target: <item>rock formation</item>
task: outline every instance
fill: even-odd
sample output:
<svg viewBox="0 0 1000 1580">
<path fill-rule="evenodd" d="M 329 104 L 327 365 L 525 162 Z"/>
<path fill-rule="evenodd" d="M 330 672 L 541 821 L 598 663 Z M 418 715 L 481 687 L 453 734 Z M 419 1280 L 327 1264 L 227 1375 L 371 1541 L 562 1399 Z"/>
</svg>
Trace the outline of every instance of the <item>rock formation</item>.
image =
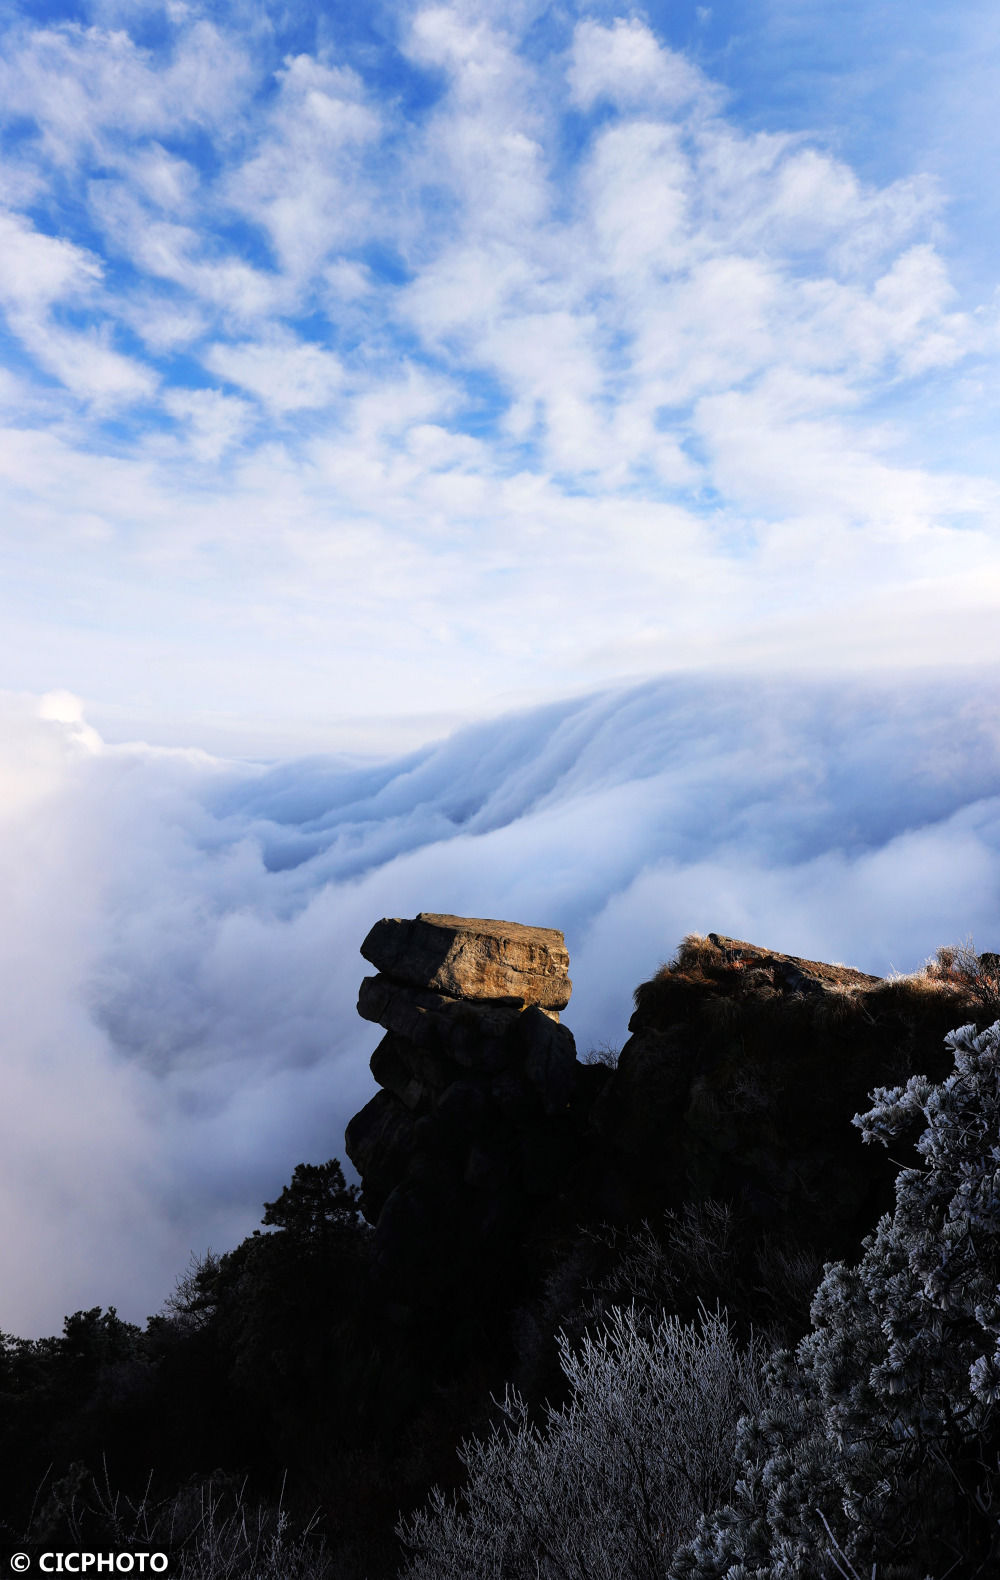
<svg viewBox="0 0 1000 1580">
<path fill-rule="evenodd" d="M 568 956 L 561 931 L 422 912 L 415 920 L 383 919 L 369 932 L 361 952 L 380 972 L 362 981 L 358 1013 L 382 1026 L 386 1034 L 372 1056 L 371 1069 L 382 1089 L 347 1126 L 346 1151 L 363 1179 L 363 1211 L 377 1226 L 377 1247 L 385 1267 L 419 1283 L 419 1270 L 447 1260 L 458 1277 L 467 1245 L 508 1242 L 547 1199 L 558 1195 L 561 1174 L 576 1167 L 579 1152 L 578 1095 L 583 1084 L 572 1035 L 557 1019 L 569 999 Z"/>
<path fill-rule="evenodd" d="M 617 1069 L 577 1062 L 572 1034 L 555 1019 L 569 1001 L 568 957 L 561 932 L 509 923 L 426 914 L 376 923 L 361 951 L 380 971 L 362 983 L 358 1011 L 386 1030 L 370 1061 L 381 1090 L 347 1127 L 347 1151 L 363 1180 L 363 1209 L 375 1225 L 379 1258 L 407 1301 L 466 1277 L 474 1263 L 512 1255 L 523 1264 L 584 1222 L 634 1222 L 706 1197 L 735 1204 L 752 1235 L 792 1234 L 821 1256 L 847 1253 L 890 1202 L 893 1167 L 880 1148 L 863 1147 L 851 1120 L 875 1086 L 900 1082 L 918 1070 L 938 1080 L 949 1066 L 942 1037 L 958 1024 L 995 1018 L 998 1008 L 990 956 L 981 956 L 982 977 L 941 970 L 895 981 L 783 954 L 717 934 L 686 939 L 673 962 L 640 988 Z"/>
<path fill-rule="evenodd" d="M 851 1123 L 873 1086 L 905 1079 L 917 1066 L 943 1070 L 947 1062 L 941 1042 L 957 1010 L 934 994 L 918 996 L 858 970 L 797 958 L 714 933 L 685 941 L 673 963 L 636 990 L 634 1012 L 613 1080 L 591 1118 L 605 1148 L 605 1167 L 620 1180 L 632 1214 L 705 1197 L 736 1202 L 762 1227 L 791 1224 L 826 1253 L 846 1249 L 887 1203 L 894 1170 L 879 1149 L 863 1148 Z"/>
<path fill-rule="evenodd" d="M 558 1011 L 568 1004 L 572 986 L 568 976 L 569 957 L 561 931 L 485 919 L 471 919 L 423 912 L 415 920 L 384 919 L 374 925 L 361 947 L 361 954 L 385 976 L 401 984 L 467 1000 L 499 1002 L 518 1009 L 535 1004 L 558 1019 Z"/>
</svg>

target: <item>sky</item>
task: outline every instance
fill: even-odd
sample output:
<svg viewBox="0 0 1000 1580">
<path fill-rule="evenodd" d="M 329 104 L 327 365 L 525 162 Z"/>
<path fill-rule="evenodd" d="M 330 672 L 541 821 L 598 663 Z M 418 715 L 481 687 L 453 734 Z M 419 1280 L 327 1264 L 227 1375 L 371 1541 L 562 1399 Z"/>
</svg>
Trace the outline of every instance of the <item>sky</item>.
<svg viewBox="0 0 1000 1580">
<path fill-rule="evenodd" d="M 376 0 L 325 5 L 97 0 L 54 6 L 0 0 L 0 863 L 7 906 L 1 923 L 0 1330 L 48 1333 L 73 1309 L 102 1302 L 137 1320 L 160 1306 L 193 1251 L 223 1250 L 251 1228 L 299 1161 L 342 1155 L 343 1123 L 370 1094 L 371 1029 L 354 1016 L 361 939 L 378 916 L 454 910 L 564 928 L 577 987 L 566 1018 L 583 1048 L 624 1040 L 632 990 L 693 930 L 715 930 L 876 971 L 910 970 L 943 942 L 998 947 L 999 525 L 1000 18 L 994 5 L 765 0 L 708 5 Z"/>
<path fill-rule="evenodd" d="M 772 0 L 637 10 L 485 0 L 314 5 L 87 2 L 64 8 L 0 5 L 0 306 L 3 312 L 0 463 L 4 681 L 13 690 L 72 689 L 105 735 L 253 755 L 335 748 L 373 752 L 415 745 L 464 721 L 671 670 L 982 663 L 995 657 L 998 319 L 998 30 L 995 6 Z"/>
</svg>

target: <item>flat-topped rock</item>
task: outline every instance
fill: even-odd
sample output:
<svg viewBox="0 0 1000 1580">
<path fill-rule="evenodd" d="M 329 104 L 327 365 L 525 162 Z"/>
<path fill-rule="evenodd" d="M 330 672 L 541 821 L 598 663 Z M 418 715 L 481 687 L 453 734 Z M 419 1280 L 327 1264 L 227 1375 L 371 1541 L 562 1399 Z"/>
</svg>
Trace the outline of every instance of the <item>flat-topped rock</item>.
<svg viewBox="0 0 1000 1580">
<path fill-rule="evenodd" d="M 563 1010 L 570 1000 L 572 985 L 568 977 L 569 959 L 562 931 L 485 918 L 467 918 L 435 913 L 421 913 L 414 919 L 384 918 L 374 925 L 361 947 L 361 954 L 386 977 L 411 988 L 431 990 L 454 998 L 536 1006 L 547 1011 Z"/>
</svg>

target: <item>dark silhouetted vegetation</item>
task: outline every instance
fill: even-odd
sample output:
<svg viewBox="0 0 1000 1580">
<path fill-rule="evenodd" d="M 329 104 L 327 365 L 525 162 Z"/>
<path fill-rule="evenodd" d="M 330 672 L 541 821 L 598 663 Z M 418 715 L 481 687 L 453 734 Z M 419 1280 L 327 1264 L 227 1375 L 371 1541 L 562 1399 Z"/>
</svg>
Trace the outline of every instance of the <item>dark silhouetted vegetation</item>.
<svg viewBox="0 0 1000 1580">
<path fill-rule="evenodd" d="M 877 1089 L 859 1122 L 866 1141 L 891 1141 L 896 1202 L 848 1257 L 828 1253 L 826 1207 L 790 1176 L 785 1212 L 753 1189 L 727 1196 L 692 1187 L 686 1197 L 636 1193 L 643 1211 L 573 1225 L 572 1201 L 562 1196 L 526 1237 L 460 1245 L 434 1289 L 439 1244 L 417 1238 L 411 1257 L 427 1263 L 410 1283 L 384 1256 L 338 1161 L 299 1165 L 252 1235 L 232 1250 L 194 1260 L 161 1311 L 140 1328 L 99 1307 L 68 1315 L 58 1336 L 0 1341 L 0 1517 L 6 1542 L 30 1550 L 167 1550 L 181 1580 L 452 1580 L 939 1580 L 988 1580 L 1000 1563 L 1000 1028 L 955 1031 L 928 1073 Z M 859 1080 L 859 1049 L 888 1034 L 904 1052 L 957 1008 L 997 1014 L 998 960 L 960 948 L 943 952 L 916 976 L 877 984 L 838 967 L 815 967 L 822 994 L 781 981 L 789 957 L 744 960 L 738 950 L 689 939 L 668 973 L 639 992 L 643 1058 L 675 1046 L 656 1016 L 682 1008 L 685 1045 L 699 1061 L 687 1095 L 693 1182 L 713 1181 L 699 1137 L 746 1149 L 750 1179 L 775 1180 L 803 1152 L 800 1135 L 776 1151 L 774 1139 L 809 1099 L 811 1076 L 791 1090 L 796 1057 L 821 1049 L 818 1095 L 829 1109 L 837 1079 Z M 612 1110 L 594 1136 L 645 1135 L 643 1113 Z"/>
</svg>

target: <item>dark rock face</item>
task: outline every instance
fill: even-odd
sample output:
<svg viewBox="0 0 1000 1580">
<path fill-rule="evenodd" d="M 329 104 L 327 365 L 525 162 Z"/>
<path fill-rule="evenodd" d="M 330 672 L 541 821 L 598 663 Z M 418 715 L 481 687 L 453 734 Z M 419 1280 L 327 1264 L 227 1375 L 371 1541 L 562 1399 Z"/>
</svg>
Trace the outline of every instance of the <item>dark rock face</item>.
<svg viewBox="0 0 1000 1580">
<path fill-rule="evenodd" d="M 509 1250 L 579 1162 L 583 1141 L 575 1097 L 580 1077 L 573 1037 L 552 1012 L 569 1000 L 568 959 L 561 932 L 496 922 L 424 914 L 412 921 L 382 920 L 365 939 L 364 953 L 382 972 L 362 981 L 358 1012 L 387 1030 L 372 1057 L 371 1068 L 383 1089 L 347 1126 L 346 1151 L 363 1179 L 363 1210 L 377 1228 L 376 1245 L 387 1274 L 405 1281 L 407 1295 L 419 1299 L 422 1276 L 440 1288 L 444 1261 L 452 1280 L 463 1278 L 470 1251 L 477 1256 Z"/>
<path fill-rule="evenodd" d="M 387 1030 L 372 1057 L 372 1070 L 383 1089 L 348 1126 L 347 1151 L 363 1179 L 365 1213 L 375 1225 L 380 1260 L 406 1300 L 437 1299 L 491 1259 L 527 1267 L 533 1256 L 586 1221 L 637 1221 L 706 1197 L 734 1203 L 752 1236 L 791 1233 L 822 1256 L 848 1252 L 890 1202 L 894 1168 L 880 1148 L 863 1147 L 851 1121 L 875 1086 L 895 1084 L 918 1070 L 938 1080 L 948 1069 L 942 1038 L 954 1025 L 993 1018 L 975 981 L 946 977 L 884 981 L 857 971 L 773 952 L 717 934 L 686 940 L 674 962 L 637 990 L 629 1037 L 615 1070 L 577 1062 L 572 1034 L 550 1014 L 569 1000 L 568 958 L 559 932 L 424 914 L 413 921 L 382 921 L 365 940 L 364 953 L 381 971 L 362 983 L 358 1012 Z"/>
<path fill-rule="evenodd" d="M 370 1217 L 380 1211 L 400 1175 L 404 1173 L 413 1152 L 417 1122 L 409 1111 L 390 1091 L 380 1091 L 349 1123 L 346 1134 L 347 1153 L 364 1180 L 366 1213 Z"/>
<path fill-rule="evenodd" d="M 686 941 L 673 964 L 636 990 L 636 1007 L 613 1080 L 591 1114 L 608 1162 L 626 1179 L 636 1213 L 709 1197 L 737 1203 L 764 1232 L 789 1226 L 826 1255 L 848 1250 L 890 1204 L 895 1168 L 880 1147 L 864 1147 L 850 1121 L 876 1085 L 896 1084 L 919 1070 L 938 1080 L 950 1065 L 942 1041 L 952 1027 L 984 1014 L 973 985 L 916 979 L 884 980 L 849 968 L 792 957 L 717 934 Z"/>
</svg>

